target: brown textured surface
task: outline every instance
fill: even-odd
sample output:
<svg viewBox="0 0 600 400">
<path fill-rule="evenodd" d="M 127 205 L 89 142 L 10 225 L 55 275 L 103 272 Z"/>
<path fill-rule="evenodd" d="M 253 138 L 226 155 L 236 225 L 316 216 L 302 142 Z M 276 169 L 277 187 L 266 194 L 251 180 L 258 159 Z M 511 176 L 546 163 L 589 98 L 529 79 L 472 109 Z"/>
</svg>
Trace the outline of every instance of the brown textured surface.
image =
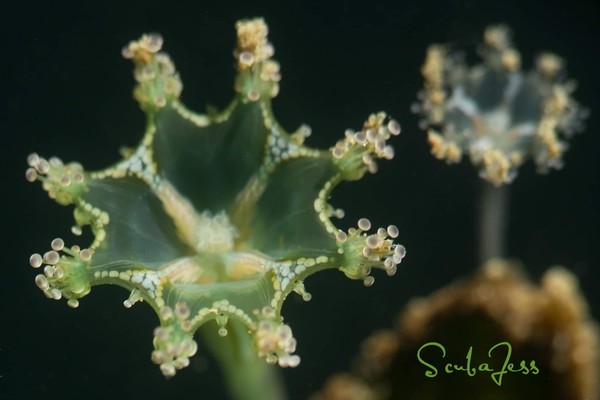
<svg viewBox="0 0 600 400">
<path fill-rule="evenodd" d="M 599 398 L 599 350 L 598 327 L 589 315 L 587 303 L 579 290 L 577 279 L 563 267 L 552 267 L 544 275 L 539 286 L 530 283 L 515 264 L 497 260 L 486 263 L 473 277 L 455 282 L 422 299 L 414 299 L 403 309 L 394 330 L 376 332 L 364 341 L 353 374 L 338 375 L 330 380 L 323 391 L 313 399 L 433 399 L 456 395 L 463 399 L 512 399 L 516 398 L 543 399 L 595 400 Z M 443 374 L 443 365 L 447 362 L 465 365 L 465 357 L 469 347 L 473 347 L 472 367 L 487 361 L 493 369 L 499 361 L 486 358 L 487 351 L 495 344 L 504 341 L 510 342 L 513 352 L 511 361 L 518 365 L 520 360 L 535 360 L 540 371 L 538 375 L 514 373 L 505 374 L 501 387 L 495 384 L 488 373 L 477 373 L 473 378 L 464 373 Z M 442 343 L 447 351 L 446 357 L 437 359 L 438 375 L 432 379 L 424 376 L 426 368 L 417 361 L 416 354 L 421 345 L 432 341 Z M 359 393 L 367 393 L 372 397 L 357 397 Z"/>
</svg>

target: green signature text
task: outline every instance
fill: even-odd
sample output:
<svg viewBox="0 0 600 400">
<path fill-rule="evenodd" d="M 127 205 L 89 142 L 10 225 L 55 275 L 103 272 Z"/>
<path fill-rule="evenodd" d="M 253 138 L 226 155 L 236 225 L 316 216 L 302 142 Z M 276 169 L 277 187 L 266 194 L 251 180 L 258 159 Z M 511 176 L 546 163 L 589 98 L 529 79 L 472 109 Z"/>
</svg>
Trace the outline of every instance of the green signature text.
<svg viewBox="0 0 600 400">
<path fill-rule="evenodd" d="M 455 372 L 466 372 L 471 378 L 478 373 L 489 373 L 491 378 L 498 386 L 502 386 L 502 380 L 505 375 L 509 373 L 520 373 L 524 375 L 531 374 L 536 376 L 540 372 L 534 360 L 529 361 L 523 360 L 517 363 L 511 362 L 512 348 L 511 344 L 507 342 L 499 342 L 490 348 L 487 353 L 489 359 L 492 360 L 498 358 L 503 360 L 501 369 L 494 369 L 490 367 L 490 363 L 486 362 L 477 364 L 472 362 L 473 346 L 470 346 L 465 357 L 466 362 L 462 363 L 457 363 L 449 362 L 444 365 L 443 370 L 446 374 L 451 374 Z M 423 350 L 429 347 L 434 347 L 440 350 L 442 359 L 446 357 L 446 350 L 444 346 L 437 342 L 427 342 L 421 346 L 417 352 L 417 358 L 420 363 L 426 367 L 425 376 L 429 378 L 435 378 L 438 374 L 438 368 L 433 364 L 433 360 L 426 361 L 422 355 Z"/>
</svg>

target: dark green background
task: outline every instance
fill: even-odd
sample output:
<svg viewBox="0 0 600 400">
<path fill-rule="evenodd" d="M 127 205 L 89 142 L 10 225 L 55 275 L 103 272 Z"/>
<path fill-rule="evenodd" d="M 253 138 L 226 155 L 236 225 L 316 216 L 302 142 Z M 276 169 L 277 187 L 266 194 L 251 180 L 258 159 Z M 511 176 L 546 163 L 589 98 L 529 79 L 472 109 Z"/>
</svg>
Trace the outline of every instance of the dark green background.
<svg viewBox="0 0 600 400">
<path fill-rule="evenodd" d="M 277 117 L 289 131 L 306 122 L 314 129 L 308 145 L 332 146 L 346 128 L 357 128 L 371 111 L 385 110 L 402 123 L 403 133 L 394 142 L 396 159 L 381 163 L 380 173 L 334 191 L 333 203 L 347 210 L 346 224 L 350 224 L 366 215 L 377 226 L 395 222 L 409 254 L 393 279 L 377 273 L 375 285 L 368 289 L 336 272 L 320 273 L 305 284 L 314 299 L 306 304 L 292 295 L 283 311 L 298 340 L 299 368 L 284 371 L 292 399 L 303 399 L 319 388 L 329 374 L 348 368 L 360 342 L 372 329 L 390 327 L 394 316 L 411 296 L 425 294 L 476 268 L 476 203 L 480 181 L 469 163 L 449 167 L 431 157 L 424 136 L 409 109 L 422 82 L 419 71 L 428 43 L 453 41 L 462 45 L 476 44 L 486 24 L 504 22 L 512 26 L 526 66 L 540 50 L 552 50 L 567 58 L 570 75 L 580 83 L 574 97 L 591 110 L 586 132 L 573 138 L 564 170 L 540 177 L 528 163 L 511 188 L 509 254 L 522 260 L 535 280 L 549 265 L 564 264 L 579 276 L 595 317 L 600 319 L 600 174 L 600 135 L 599 8 L 590 1 L 411 1 L 350 3 L 305 1 L 268 6 L 249 1 L 238 4 L 219 1 L 172 2 L 125 1 L 21 2 L 3 6 L 0 17 L 0 101 L 2 255 L 0 269 L 0 399 L 220 399 L 224 393 L 217 368 L 202 349 L 189 367 L 167 382 L 150 360 L 152 333 L 157 321 L 151 310 L 143 304 L 128 310 L 121 305 L 128 293 L 117 287 L 96 287 L 76 311 L 44 297 L 33 282 L 36 272 L 28 266 L 29 254 L 46 250 L 54 237 L 70 238 L 71 210 L 52 203 L 39 186 L 25 182 L 26 157 L 31 151 L 82 162 L 87 169 L 101 168 L 117 160 L 119 145 L 133 145 L 141 138 L 145 119 L 130 95 L 133 84 L 131 65 L 120 57 L 121 47 L 144 32 L 160 31 L 184 81 L 183 102 L 200 112 L 208 102 L 223 108 L 232 96 L 234 22 L 241 17 L 265 16 L 282 70 L 281 92 L 273 104 Z"/>
</svg>

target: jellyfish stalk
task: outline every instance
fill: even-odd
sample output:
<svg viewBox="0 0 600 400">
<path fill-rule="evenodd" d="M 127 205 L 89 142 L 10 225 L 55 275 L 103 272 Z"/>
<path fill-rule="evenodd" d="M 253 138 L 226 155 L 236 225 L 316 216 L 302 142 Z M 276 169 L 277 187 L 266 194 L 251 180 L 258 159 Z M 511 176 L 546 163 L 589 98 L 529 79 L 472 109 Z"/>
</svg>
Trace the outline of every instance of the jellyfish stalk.
<svg viewBox="0 0 600 400">
<path fill-rule="evenodd" d="M 502 258 L 506 256 L 506 233 L 508 226 L 508 213 L 510 189 L 506 184 L 499 187 L 494 186 L 488 182 L 484 181 L 480 184 L 479 219 L 479 260 L 481 264 L 493 258 Z"/>
</svg>

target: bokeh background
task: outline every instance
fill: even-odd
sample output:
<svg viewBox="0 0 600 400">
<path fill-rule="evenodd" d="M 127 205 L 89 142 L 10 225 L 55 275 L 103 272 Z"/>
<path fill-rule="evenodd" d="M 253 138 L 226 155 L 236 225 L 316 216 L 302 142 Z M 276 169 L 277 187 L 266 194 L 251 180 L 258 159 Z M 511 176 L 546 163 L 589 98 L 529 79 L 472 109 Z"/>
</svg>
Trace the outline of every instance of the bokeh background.
<svg viewBox="0 0 600 400">
<path fill-rule="evenodd" d="M 580 83 L 574 97 L 591 110 L 586 132 L 573 138 L 562 170 L 542 177 L 527 163 L 511 188 L 508 254 L 522 261 L 533 280 L 552 264 L 563 264 L 579 277 L 595 318 L 600 320 L 600 75 L 599 71 L 600 9 L 593 1 L 504 1 L 452 0 L 446 1 L 278 2 L 275 6 L 252 2 L 128 1 L 20 2 L 4 6 L 0 18 L 0 143 L 3 189 L 0 196 L 2 250 L 0 284 L 0 399 L 160 399 L 225 398 L 218 368 L 201 347 L 191 366 L 167 381 L 150 361 L 155 315 L 144 303 L 127 310 L 121 305 L 128 293 L 117 287 L 96 287 L 76 310 L 45 298 L 33 282 L 36 272 L 28 266 L 29 255 L 47 248 L 54 237 L 70 238 L 71 209 L 55 205 L 39 187 L 25 182 L 26 156 L 31 152 L 82 162 L 87 169 L 101 168 L 117 160 L 120 145 L 135 145 L 144 131 L 144 118 L 131 96 L 133 82 L 131 65 L 120 57 L 121 47 L 144 32 L 162 32 L 166 51 L 172 56 L 184 82 L 183 102 L 201 112 L 208 103 L 223 108 L 232 97 L 234 24 L 240 18 L 264 16 L 284 75 L 273 109 L 288 131 L 305 122 L 314 129 L 308 145 L 331 147 L 347 128 L 358 128 L 370 112 L 384 110 L 402 123 L 403 133 L 395 142 L 396 159 L 381 164 L 379 174 L 336 189 L 332 202 L 346 210 L 346 226 L 365 216 L 377 226 L 395 223 L 400 229 L 400 240 L 409 252 L 393 279 L 378 273 L 374 287 L 366 288 L 334 271 L 321 273 L 306 281 L 314 299 L 307 304 L 292 294 L 283 311 L 299 343 L 300 367 L 283 371 L 291 399 L 304 399 L 319 388 L 329 375 L 348 368 L 361 340 L 373 330 L 392 326 L 395 315 L 411 297 L 425 295 L 461 276 L 469 274 L 477 265 L 477 200 L 481 181 L 468 162 L 450 167 L 430 156 L 424 133 L 417 128 L 418 118 L 409 111 L 421 84 L 420 67 L 428 44 L 446 41 L 473 48 L 487 24 L 503 22 L 514 28 L 515 42 L 527 67 L 536 53 L 549 49 L 567 58 L 569 74 Z"/>
</svg>

